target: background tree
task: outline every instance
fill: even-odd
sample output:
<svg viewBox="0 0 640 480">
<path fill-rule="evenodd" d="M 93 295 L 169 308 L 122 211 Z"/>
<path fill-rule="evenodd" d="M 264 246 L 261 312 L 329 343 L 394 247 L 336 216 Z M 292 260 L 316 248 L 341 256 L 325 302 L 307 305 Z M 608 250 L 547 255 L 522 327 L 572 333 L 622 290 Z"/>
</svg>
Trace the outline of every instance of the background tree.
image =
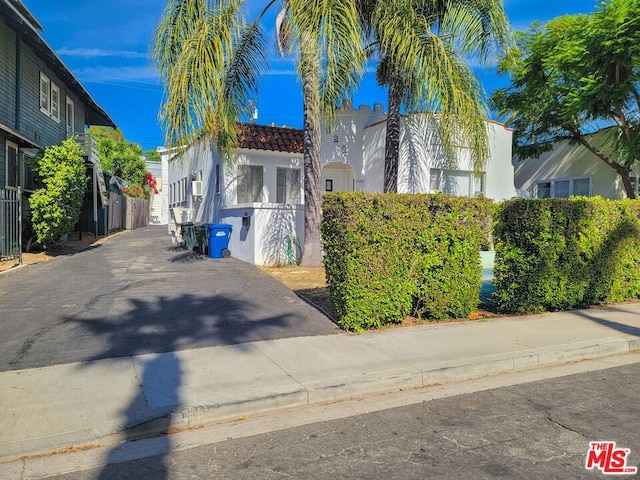
<svg viewBox="0 0 640 480">
<path fill-rule="evenodd" d="M 73 139 L 67 139 L 62 144 L 49 147 L 41 154 L 35 157 L 32 167 L 41 185 L 29 198 L 32 226 L 37 242 L 47 247 L 53 247 L 58 243 L 62 236 L 71 231 L 77 222 L 79 217 L 88 179 L 79 144 Z"/>
<path fill-rule="evenodd" d="M 566 138 L 585 147 L 619 174 L 628 198 L 636 198 L 629 174 L 632 166 L 640 157 L 640 94 L 638 88 L 640 84 L 640 3 L 636 0 L 611 0 L 603 3 L 591 15 L 569 15 L 556 18 L 544 25 L 534 24 L 528 32 L 518 32 L 515 61 L 503 60 L 500 65 L 500 72 L 509 75 L 512 85 L 494 92 L 492 103 L 503 115 L 507 115 L 507 124 L 514 128 L 515 152 L 520 158 L 537 157 L 553 148 L 552 141 Z M 605 148 L 593 144 L 589 134 L 606 125 L 612 126 Z"/>
<path fill-rule="evenodd" d="M 96 140 L 103 170 L 121 178 L 126 182 L 132 191 L 137 187 L 141 197 L 149 196 L 141 193 L 149 190 L 144 188 L 147 183 L 146 175 L 147 171 L 144 157 L 142 153 L 142 149 L 140 145 L 126 141 L 124 135 L 120 129 L 114 129 L 110 127 L 96 126 L 91 126 L 88 131 Z"/>
<path fill-rule="evenodd" d="M 318 263 L 320 259 L 320 118 L 323 113 L 330 115 L 335 105 L 341 101 L 356 84 L 364 65 L 360 27 L 354 0 L 328 0 L 321 2 L 309 2 L 304 0 L 264 1 L 264 10 L 255 18 L 248 22 L 244 2 L 236 0 L 169 0 L 152 40 L 152 57 L 165 86 L 165 99 L 160 116 L 165 126 L 167 144 L 193 146 L 197 141 L 210 140 L 227 161 L 237 144 L 237 127 L 239 118 L 251 114 L 252 100 L 257 94 L 260 78 L 267 70 L 270 50 L 263 31 L 262 20 L 269 8 L 282 8 L 278 20 L 278 38 L 288 41 L 288 52 L 296 56 L 303 87 L 304 110 L 305 220 L 305 239 L 303 263 Z"/>
<path fill-rule="evenodd" d="M 450 161 L 454 164 L 454 147 L 463 145 L 471 148 L 472 162 L 477 171 L 481 168 L 487 158 L 488 142 L 485 122 L 486 110 L 484 94 L 466 61 L 483 63 L 493 58 L 508 45 L 510 38 L 508 22 L 502 0 L 401 0 L 392 2 L 381 0 L 359 0 L 358 9 L 372 49 L 378 56 L 377 81 L 388 89 L 388 108 L 385 149 L 384 191 L 397 191 L 400 135 L 400 109 L 437 111 L 440 134 Z"/>
<path fill-rule="evenodd" d="M 147 161 L 156 162 L 161 162 L 161 158 L 160 155 L 157 150 L 152 149 L 143 151 L 143 155 L 146 159 Z"/>
</svg>

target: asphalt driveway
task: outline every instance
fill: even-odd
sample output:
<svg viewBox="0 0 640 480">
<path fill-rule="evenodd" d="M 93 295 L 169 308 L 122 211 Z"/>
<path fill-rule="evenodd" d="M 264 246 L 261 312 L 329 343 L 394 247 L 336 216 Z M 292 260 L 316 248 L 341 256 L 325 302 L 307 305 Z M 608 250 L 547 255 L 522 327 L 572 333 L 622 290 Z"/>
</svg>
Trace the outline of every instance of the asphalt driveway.
<svg viewBox="0 0 640 480">
<path fill-rule="evenodd" d="M 232 258 L 215 260 L 173 246 L 164 226 L 152 226 L 121 234 L 92 249 L 48 262 L 25 267 L 0 275 L 0 371 L 29 368 L 96 359 L 227 345 L 289 337 L 337 333 L 340 329 L 326 317 L 300 299 L 290 290 L 254 266 Z"/>
</svg>

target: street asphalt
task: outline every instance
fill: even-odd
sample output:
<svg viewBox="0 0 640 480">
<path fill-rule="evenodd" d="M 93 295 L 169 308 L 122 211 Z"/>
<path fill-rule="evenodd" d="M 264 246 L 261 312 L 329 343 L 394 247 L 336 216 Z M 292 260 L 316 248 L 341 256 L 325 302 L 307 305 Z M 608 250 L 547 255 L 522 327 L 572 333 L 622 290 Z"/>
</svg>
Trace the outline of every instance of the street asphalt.
<svg viewBox="0 0 640 480">
<path fill-rule="evenodd" d="M 158 438 L 141 443 L 155 442 L 156 454 L 126 459 L 123 446 L 115 447 L 106 454 L 110 461 L 103 465 L 95 451 L 84 453 L 95 457 L 95 466 L 50 478 L 57 480 L 178 480 L 189 479 L 212 480 L 280 480 L 284 478 L 311 480 L 426 480 L 521 480 L 539 479 L 548 480 L 594 480 L 608 477 L 597 466 L 590 470 L 584 468 L 590 442 L 608 440 L 629 451 L 625 459 L 627 467 L 637 467 L 640 456 L 640 431 L 636 425 L 640 410 L 636 393 L 640 385 L 640 362 L 591 371 L 451 396 L 338 418 L 317 421 L 240 437 L 236 430 L 229 429 L 233 439 L 218 439 L 198 430 L 187 437 L 196 442 L 189 448 L 170 448 L 179 443 L 172 438 Z M 29 465 L 28 474 L 52 472 L 56 470 L 36 469 Z M 633 479 L 635 475 L 618 475 Z M 166 448 L 160 449 L 164 440 Z"/>
<path fill-rule="evenodd" d="M 300 300 L 292 292 L 254 267 L 232 259 L 213 260 L 173 248 L 163 230 L 155 227 L 122 234 L 93 250 L 0 275 L 0 371 L 0 478 L 19 478 L 21 457 L 69 448 L 97 447 L 192 428 L 221 421 L 286 408 L 324 404 L 369 394 L 424 388 L 455 381 L 634 352 L 640 349 L 640 302 L 579 311 L 427 325 L 354 334 L 338 332 L 334 324 Z"/>
</svg>

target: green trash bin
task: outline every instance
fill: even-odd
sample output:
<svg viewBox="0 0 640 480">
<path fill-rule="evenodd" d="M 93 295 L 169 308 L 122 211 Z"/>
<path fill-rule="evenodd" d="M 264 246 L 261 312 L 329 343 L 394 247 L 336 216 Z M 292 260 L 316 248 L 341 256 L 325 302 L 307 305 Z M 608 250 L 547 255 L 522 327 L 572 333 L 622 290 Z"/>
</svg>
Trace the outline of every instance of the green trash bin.
<svg viewBox="0 0 640 480">
<path fill-rule="evenodd" d="M 187 250 L 192 251 L 197 243 L 195 226 L 193 222 L 188 222 L 186 223 L 181 223 L 180 226 L 181 230 L 181 234 L 183 241 L 184 246 Z"/>
<path fill-rule="evenodd" d="M 206 255 L 208 251 L 208 231 L 207 224 L 195 224 L 195 230 L 196 240 L 198 247 L 199 253 Z"/>
</svg>

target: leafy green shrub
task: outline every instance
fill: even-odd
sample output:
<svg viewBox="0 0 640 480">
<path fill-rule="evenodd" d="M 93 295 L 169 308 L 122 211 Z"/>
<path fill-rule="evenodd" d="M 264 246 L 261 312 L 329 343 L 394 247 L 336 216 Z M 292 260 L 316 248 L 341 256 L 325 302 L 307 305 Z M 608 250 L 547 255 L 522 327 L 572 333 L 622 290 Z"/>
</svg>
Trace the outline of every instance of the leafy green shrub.
<svg viewBox="0 0 640 480">
<path fill-rule="evenodd" d="M 81 155 L 80 146 L 74 139 L 67 139 L 62 144 L 49 147 L 40 155 L 35 158 L 32 165 L 34 171 L 42 186 L 29 198 L 32 224 L 38 243 L 47 246 L 54 246 L 63 235 L 71 231 L 78 220 L 87 183 L 86 169 Z"/>
<path fill-rule="evenodd" d="M 480 246 L 486 242 L 492 201 L 481 198 L 463 198 L 440 195 L 333 193 L 323 197 L 323 218 L 321 228 L 325 256 L 324 263 L 330 293 L 343 328 L 359 331 L 368 328 L 377 328 L 388 323 L 398 323 L 411 314 L 427 319 L 437 319 L 466 317 L 477 307 L 481 285 Z"/>
<path fill-rule="evenodd" d="M 494 216 L 494 237 L 496 253 L 493 284 L 496 288 L 493 299 L 496 309 L 505 312 L 534 312 L 572 309 L 640 297 L 640 203 L 636 200 L 607 200 L 600 198 L 573 198 L 568 200 L 549 199 L 537 200 L 511 200 L 499 205 Z"/>
</svg>

